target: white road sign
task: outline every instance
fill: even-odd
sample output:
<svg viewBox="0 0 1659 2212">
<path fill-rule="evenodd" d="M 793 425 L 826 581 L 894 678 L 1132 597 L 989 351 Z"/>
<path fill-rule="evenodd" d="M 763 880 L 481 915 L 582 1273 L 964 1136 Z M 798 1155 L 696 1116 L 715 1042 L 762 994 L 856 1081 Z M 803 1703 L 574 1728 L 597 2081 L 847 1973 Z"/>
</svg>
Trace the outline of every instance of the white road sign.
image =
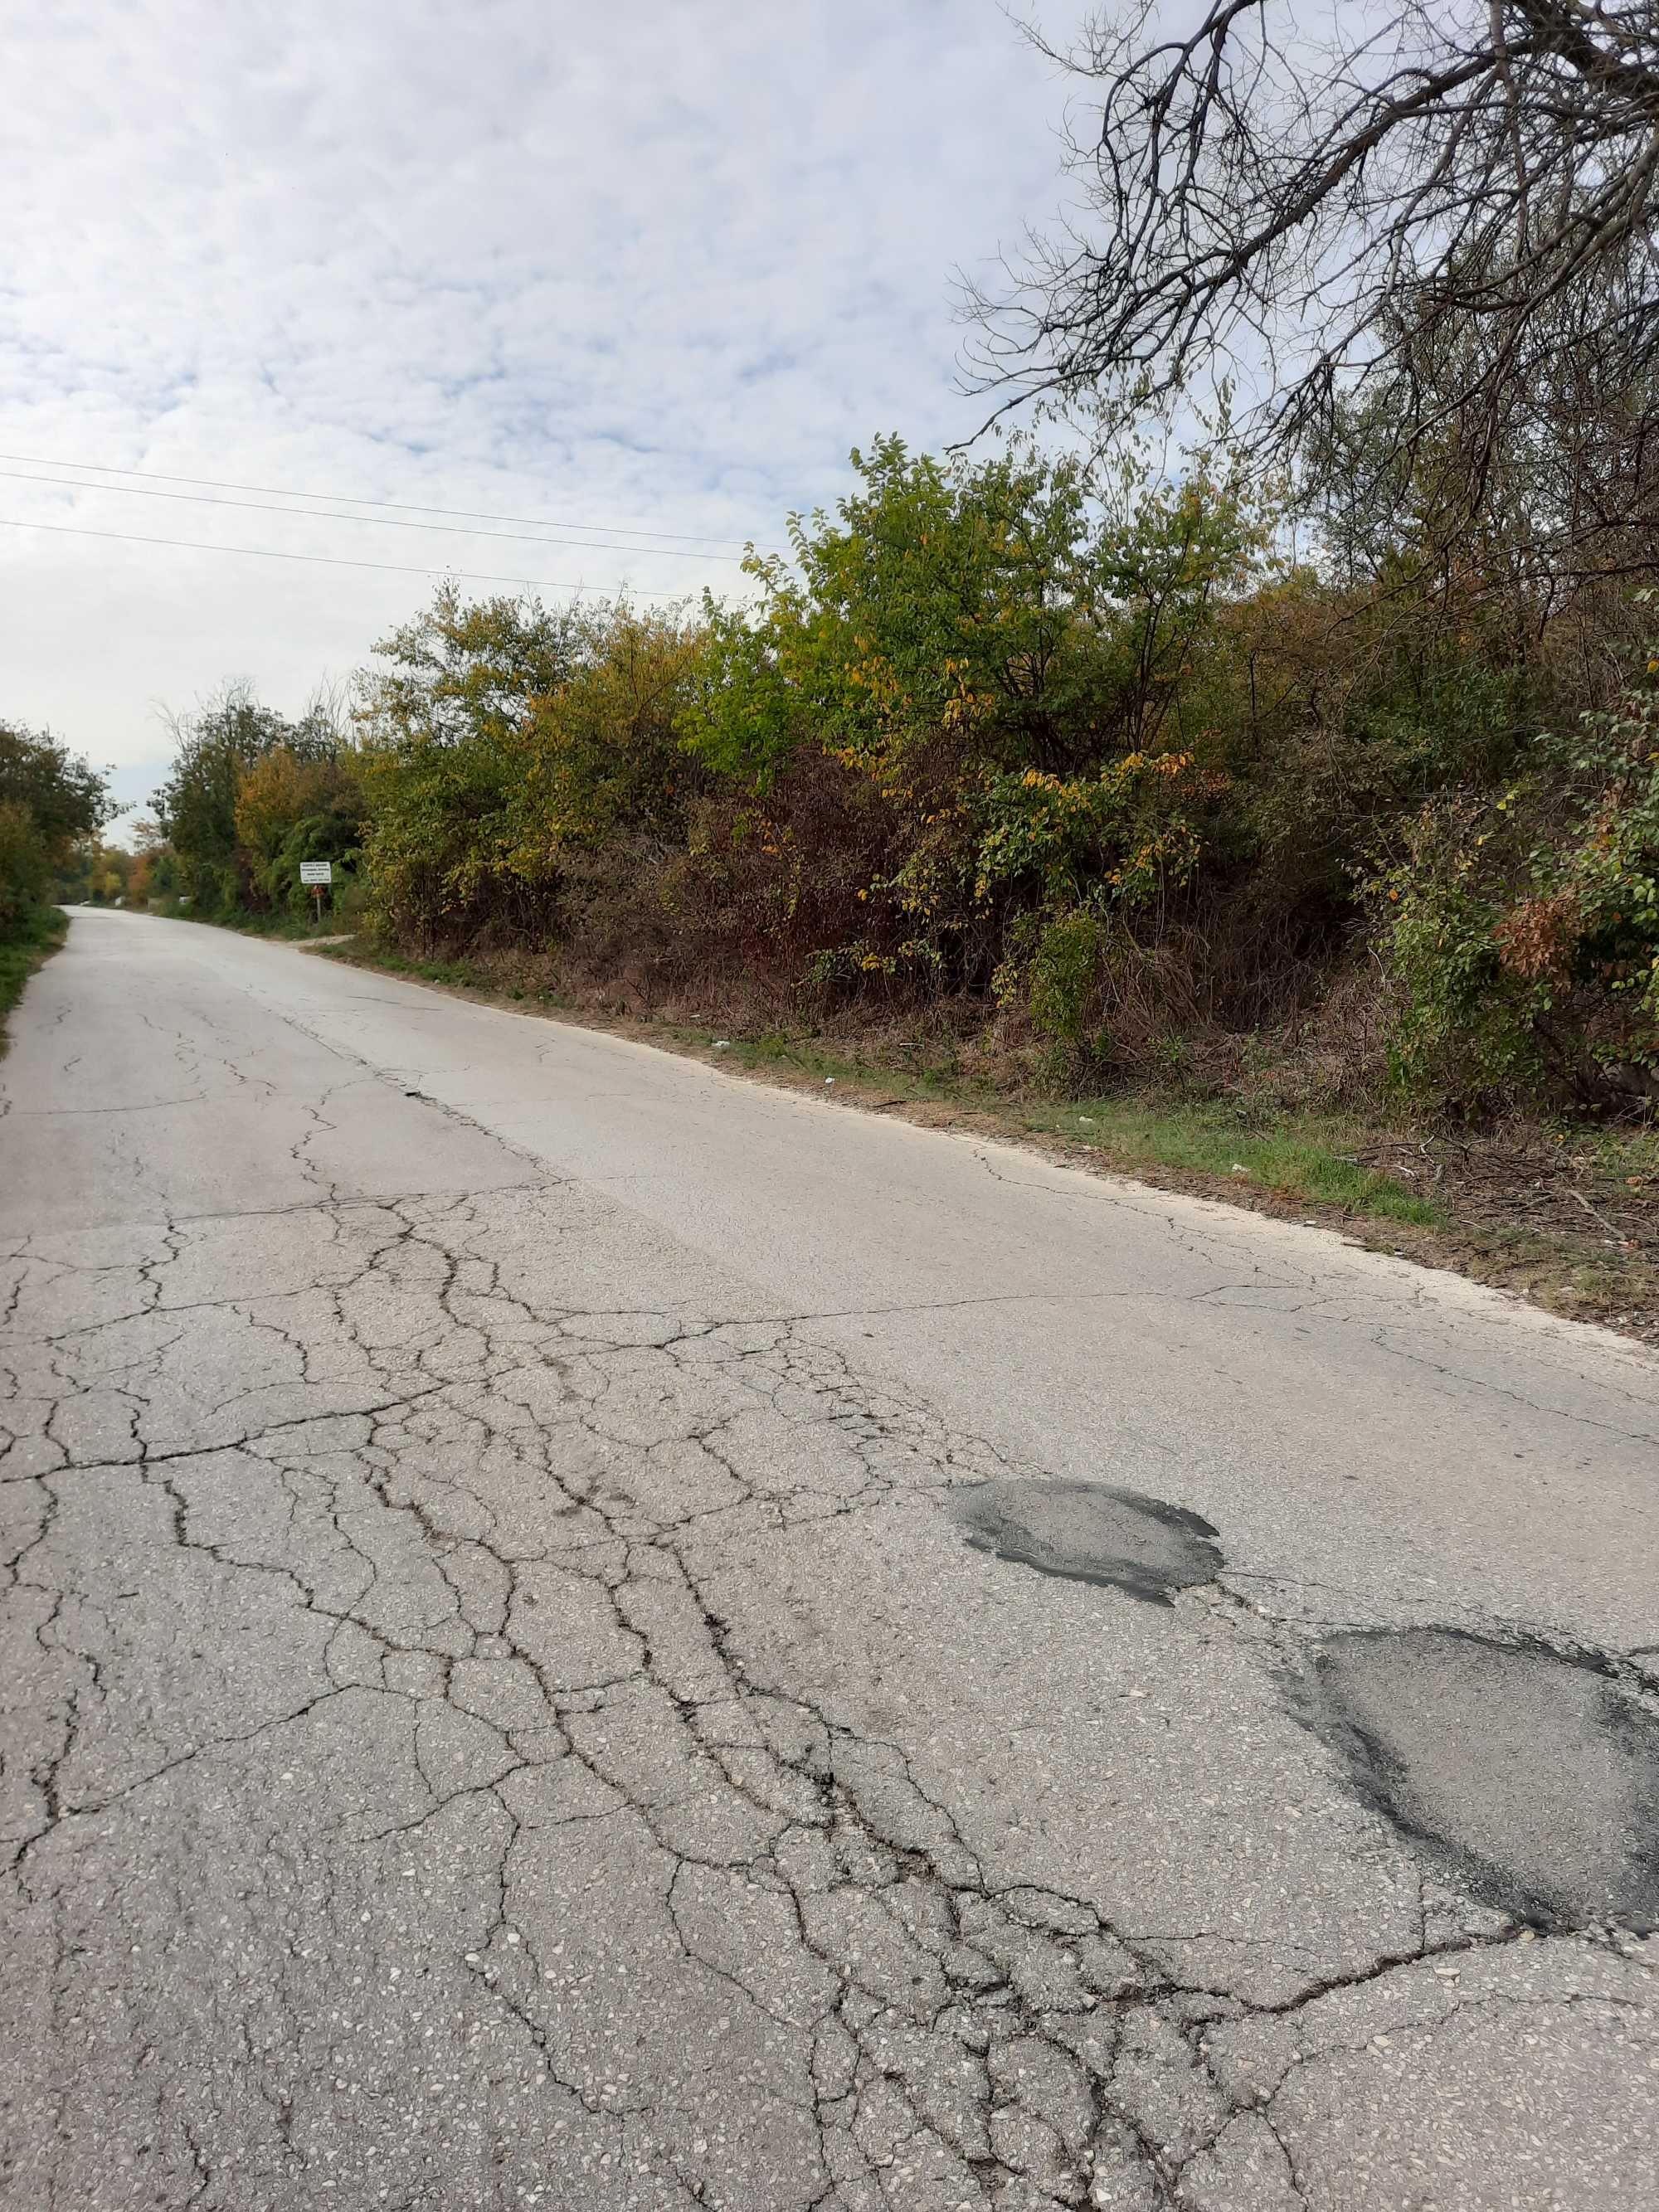
<svg viewBox="0 0 1659 2212">
<path fill-rule="evenodd" d="M 303 885 L 321 886 L 331 884 L 331 862 L 325 861 L 302 861 L 300 865 L 300 880 Z"/>
</svg>

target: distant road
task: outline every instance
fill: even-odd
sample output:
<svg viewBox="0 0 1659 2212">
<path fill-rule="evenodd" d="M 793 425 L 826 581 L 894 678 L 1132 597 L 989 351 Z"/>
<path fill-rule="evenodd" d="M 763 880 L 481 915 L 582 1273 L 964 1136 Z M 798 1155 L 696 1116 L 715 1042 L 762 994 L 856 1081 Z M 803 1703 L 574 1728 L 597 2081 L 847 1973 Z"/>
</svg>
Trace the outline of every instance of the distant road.
<svg viewBox="0 0 1659 2212">
<path fill-rule="evenodd" d="M 4 1958 L 0 1958 L 0 2206 L 586 2212 L 945 2212 L 1076 2206 L 1239 2212 L 1633 2207 L 1659 2189 L 1659 1360 L 1638 1348 L 1307 1231 L 759 1086 L 691 1061 L 191 925 L 88 910 L 26 994 L 0 1073 L 0 1503 L 11 1582 L 0 1607 Z"/>
</svg>

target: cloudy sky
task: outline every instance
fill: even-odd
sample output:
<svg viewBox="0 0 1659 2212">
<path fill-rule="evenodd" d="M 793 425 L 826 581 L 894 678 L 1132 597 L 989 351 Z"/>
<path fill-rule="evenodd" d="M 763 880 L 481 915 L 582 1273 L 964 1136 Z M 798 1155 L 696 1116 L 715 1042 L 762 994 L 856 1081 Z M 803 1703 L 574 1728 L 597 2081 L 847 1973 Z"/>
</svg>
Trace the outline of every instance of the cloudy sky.
<svg viewBox="0 0 1659 2212">
<path fill-rule="evenodd" d="M 186 706 L 226 676 L 245 676 L 283 708 L 363 660 L 374 637 L 425 599 L 429 570 L 658 592 L 741 586 L 728 554 L 843 488 L 848 447 L 888 428 L 934 447 L 974 427 L 975 406 L 955 390 L 954 270 L 978 272 L 1061 203 L 1057 131 L 1066 90 L 988 0 L 9 0 L 0 25 L 0 70 L 9 88 L 0 177 L 0 716 L 50 726 L 117 770 L 122 797 L 141 799 L 166 758 L 157 708 Z M 348 521 L 292 510 L 373 501 L 474 511 L 564 544 L 458 533 L 430 512 Z M 360 568 L 131 541 L 138 538 L 328 556 Z M 664 532 L 725 544 L 662 546 Z"/>
</svg>

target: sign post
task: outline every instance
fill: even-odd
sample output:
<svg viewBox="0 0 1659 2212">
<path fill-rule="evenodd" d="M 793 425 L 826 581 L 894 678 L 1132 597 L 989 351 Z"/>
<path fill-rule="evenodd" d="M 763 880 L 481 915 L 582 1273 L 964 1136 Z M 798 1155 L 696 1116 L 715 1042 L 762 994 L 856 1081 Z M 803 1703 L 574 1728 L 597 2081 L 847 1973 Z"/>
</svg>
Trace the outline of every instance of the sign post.
<svg viewBox="0 0 1659 2212">
<path fill-rule="evenodd" d="M 323 908 L 324 890 L 331 886 L 332 867 L 331 861 L 301 861 L 300 866 L 300 878 L 301 884 L 312 888 L 316 904 L 316 920 L 320 923 Z"/>
</svg>

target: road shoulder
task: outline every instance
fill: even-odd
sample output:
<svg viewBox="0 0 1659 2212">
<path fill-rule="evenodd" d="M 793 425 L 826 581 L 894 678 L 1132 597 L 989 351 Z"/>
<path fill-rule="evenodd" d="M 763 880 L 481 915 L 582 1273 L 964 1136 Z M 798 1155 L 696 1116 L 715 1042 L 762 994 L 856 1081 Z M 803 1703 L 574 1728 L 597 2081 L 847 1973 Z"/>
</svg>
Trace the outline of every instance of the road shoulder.
<svg viewBox="0 0 1659 2212">
<path fill-rule="evenodd" d="M 515 1014 L 625 1038 L 769 1085 L 828 1099 L 840 1106 L 1015 1145 L 1060 1165 L 1213 1200 L 1247 1212 L 1334 1231 L 1361 1249 L 1480 1282 L 1562 1318 L 1598 1324 L 1650 1346 L 1659 1342 L 1659 1175 L 1618 1173 L 1631 1159 L 1599 1162 L 1565 1146 L 1518 1153 L 1494 1143 L 1338 1125 L 1328 1116 L 1285 1116 L 1273 1131 L 1181 1109 L 1150 1115 L 1116 1101 L 994 1095 L 810 1038 L 746 1037 L 629 1014 L 605 1014 L 499 986 L 465 963 L 418 963 L 335 937 L 297 949 Z"/>
</svg>

